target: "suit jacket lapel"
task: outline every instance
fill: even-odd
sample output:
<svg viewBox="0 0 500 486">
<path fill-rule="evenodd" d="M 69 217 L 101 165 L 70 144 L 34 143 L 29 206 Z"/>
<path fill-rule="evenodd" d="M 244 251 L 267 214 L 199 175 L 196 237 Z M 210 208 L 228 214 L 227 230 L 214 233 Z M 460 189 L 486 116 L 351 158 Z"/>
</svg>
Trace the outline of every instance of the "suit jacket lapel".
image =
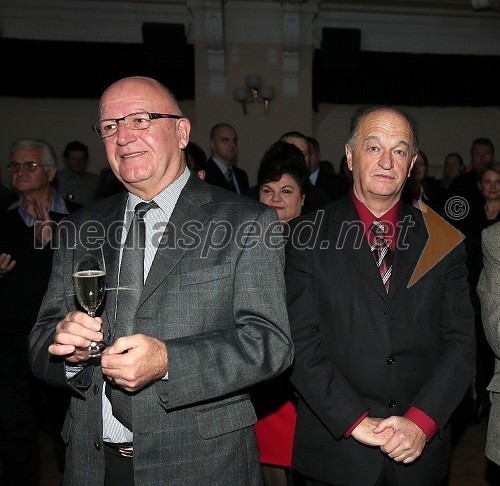
<svg viewBox="0 0 500 486">
<path fill-rule="evenodd" d="M 383 284 L 371 250 L 368 244 L 365 234 L 365 230 L 358 213 L 352 201 L 352 197 L 349 192 L 346 196 L 340 199 L 333 214 L 334 224 L 334 235 L 329 239 L 336 244 L 338 244 L 360 273 L 380 295 L 384 299 L 388 298 L 387 293 Z"/>
<path fill-rule="evenodd" d="M 199 180 L 196 175 L 192 174 L 181 193 L 163 235 L 163 245 L 158 248 L 139 301 L 139 306 L 152 294 L 172 270 L 188 249 L 187 243 L 193 238 L 184 234 L 183 226 L 189 222 L 194 222 L 204 225 L 210 216 L 201 206 L 211 201 L 211 196 L 208 185 Z M 193 242 L 194 245 L 200 242 Z"/>
<path fill-rule="evenodd" d="M 402 284 L 407 285 L 415 267 L 428 239 L 428 235 L 423 218 L 414 217 L 419 213 L 412 213 L 412 207 L 402 202 L 399 217 L 398 237 L 393 262 L 393 268 L 388 296 L 392 299 Z M 412 226 L 408 226 L 408 223 L 416 223 Z"/>
<path fill-rule="evenodd" d="M 407 284 L 422 252 L 428 237 L 426 228 L 421 218 L 416 218 L 411 207 L 402 202 L 398 222 L 404 222 L 398 229 L 398 238 L 394 258 L 389 293 L 387 294 L 374 261 L 373 255 L 364 234 L 360 238 L 363 228 L 359 216 L 352 201 L 350 193 L 340 200 L 333 215 L 335 222 L 333 239 L 330 241 L 341 242 L 343 250 L 358 270 L 377 292 L 382 297 L 386 300 L 391 300 L 395 295 L 402 284 Z M 405 221 L 415 222 L 414 226 L 409 226 Z M 357 223 L 359 229 L 355 228 Z"/>
<path fill-rule="evenodd" d="M 106 232 L 106 239 L 103 248 L 106 267 L 106 287 L 115 292 L 118 278 L 119 258 L 121 239 L 123 231 L 127 231 L 123 227 L 123 218 L 128 194 L 124 192 L 119 194 L 115 201 L 109 205 L 110 211 L 106 213 L 102 219 L 102 223 Z"/>
</svg>

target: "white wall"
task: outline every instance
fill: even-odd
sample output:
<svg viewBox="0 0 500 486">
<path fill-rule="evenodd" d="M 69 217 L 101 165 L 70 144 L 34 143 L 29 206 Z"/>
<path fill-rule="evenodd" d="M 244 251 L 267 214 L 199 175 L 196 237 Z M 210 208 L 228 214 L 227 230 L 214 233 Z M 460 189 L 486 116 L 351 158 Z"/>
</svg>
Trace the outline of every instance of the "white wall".
<svg viewBox="0 0 500 486">
<path fill-rule="evenodd" d="M 76 140 L 80 141 L 89 147 L 90 157 L 89 171 L 97 173 L 108 165 L 101 140 L 91 128 L 92 124 L 98 119 L 98 100 L 86 99 L 70 99 L 22 98 L 0 97 L 0 134 L 0 167 L 3 180 L 8 180 L 7 167 L 10 144 L 18 138 L 29 138 L 44 139 L 53 145 L 58 158 L 58 168 L 62 168 L 62 154 L 67 143 Z M 195 126 L 193 102 L 180 103 L 181 109 Z M 196 136 L 195 128 L 192 133 Z"/>
<path fill-rule="evenodd" d="M 475 138 L 486 137 L 491 139 L 496 148 L 497 158 L 500 154 L 500 109 L 496 107 L 483 108 L 433 107 L 404 107 L 400 107 L 416 119 L 419 129 L 420 147 L 427 154 L 431 168 L 431 174 L 440 178 L 442 165 L 446 155 L 451 152 L 457 152 L 461 154 L 465 163 L 468 163 L 471 143 Z M 344 145 L 347 139 L 350 117 L 357 106 L 339 105 L 320 105 L 319 111 L 315 116 L 314 129 L 315 137 L 319 140 L 323 159 L 331 160 L 336 168 L 344 152 Z"/>
<path fill-rule="evenodd" d="M 61 166 L 64 147 L 69 141 L 78 140 L 88 145 L 91 157 L 89 170 L 96 172 L 107 165 L 101 141 L 90 128 L 97 116 L 98 100 L 81 99 L 77 100 L 8 98 L 0 98 L 1 113 L 0 120 L 0 165 L 4 180 L 8 175 L 5 168 L 8 163 L 8 148 L 11 142 L 18 138 L 44 138 L 54 146 Z M 223 109 L 215 110 L 204 117 L 202 128 L 198 127 L 194 101 L 181 103 L 181 108 L 192 123 L 192 140 L 200 144 L 204 150 L 209 151 L 208 132 L 211 124 L 224 120 L 233 123 L 239 134 L 241 166 L 248 171 L 251 183 L 255 183 L 258 163 L 268 145 L 276 140 L 284 131 L 296 129 L 308 133 L 309 122 L 304 124 L 304 113 L 309 111 L 309 107 L 290 100 L 277 98 L 271 105 L 271 112 L 265 116 L 262 106 L 250 106 L 248 115 L 241 114 L 241 107 L 233 100 L 226 101 Z M 441 164 L 448 152 L 459 152 L 467 163 L 471 143 L 474 138 L 487 137 L 491 139 L 500 155 L 500 108 L 470 108 L 402 107 L 417 119 L 419 125 L 421 147 L 429 157 L 433 175 L 440 176 Z M 321 104 L 318 112 L 313 115 L 311 134 L 319 140 L 323 159 L 331 160 L 337 168 L 344 151 L 344 145 L 347 138 L 350 117 L 357 106 Z"/>
</svg>

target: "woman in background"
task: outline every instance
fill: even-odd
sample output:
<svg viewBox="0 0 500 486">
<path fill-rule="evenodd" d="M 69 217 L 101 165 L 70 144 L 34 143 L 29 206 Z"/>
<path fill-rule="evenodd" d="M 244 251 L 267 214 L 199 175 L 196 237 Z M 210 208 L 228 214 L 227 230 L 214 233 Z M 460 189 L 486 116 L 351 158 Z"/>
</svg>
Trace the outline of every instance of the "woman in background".
<svg viewBox="0 0 500 486">
<path fill-rule="evenodd" d="M 496 222 L 500 221 L 500 162 L 490 162 L 478 178 L 478 189 L 484 198 L 484 206 L 475 210 L 471 210 L 464 219 L 452 222 L 465 236 L 464 242 L 467 255 L 468 279 L 470 287 L 470 295 L 475 314 L 476 342 L 476 374 L 473 385 L 473 405 L 472 412 L 474 420 L 479 421 L 488 416 L 491 403 L 486 388 L 491 380 L 494 370 L 494 355 L 486 339 L 482 322 L 480 303 L 476 289 L 483 266 L 483 262 L 481 242 L 481 234 L 483 230 Z"/>
<path fill-rule="evenodd" d="M 292 451 L 296 419 L 296 401 L 291 383 L 288 380 L 288 371 L 276 378 L 255 388 L 252 397 L 258 418 L 255 428 L 260 455 L 265 486 L 298 486 L 304 484 L 291 470 Z M 258 173 L 259 200 L 276 209 L 280 222 L 284 224 L 301 214 L 309 181 L 309 173 L 302 152 L 293 145 L 280 141 L 272 145 L 266 152 L 261 161 Z"/>
</svg>

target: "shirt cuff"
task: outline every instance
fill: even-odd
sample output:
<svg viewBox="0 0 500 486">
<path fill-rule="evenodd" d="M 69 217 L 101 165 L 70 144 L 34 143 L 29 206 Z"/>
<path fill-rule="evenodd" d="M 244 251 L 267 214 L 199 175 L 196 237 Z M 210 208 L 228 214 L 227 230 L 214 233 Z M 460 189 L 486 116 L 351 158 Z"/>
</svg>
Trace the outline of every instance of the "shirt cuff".
<svg viewBox="0 0 500 486">
<path fill-rule="evenodd" d="M 364 419 L 364 418 L 368 416 L 369 412 L 369 410 L 367 410 L 351 427 L 344 435 L 345 440 L 346 439 L 349 438 L 352 433 L 352 432 Z"/>
<path fill-rule="evenodd" d="M 408 411 L 403 415 L 410 420 L 416 425 L 424 432 L 427 437 L 427 443 L 431 440 L 438 431 L 438 427 L 436 423 L 426 414 L 419 409 L 415 407 L 411 406 Z"/>
</svg>

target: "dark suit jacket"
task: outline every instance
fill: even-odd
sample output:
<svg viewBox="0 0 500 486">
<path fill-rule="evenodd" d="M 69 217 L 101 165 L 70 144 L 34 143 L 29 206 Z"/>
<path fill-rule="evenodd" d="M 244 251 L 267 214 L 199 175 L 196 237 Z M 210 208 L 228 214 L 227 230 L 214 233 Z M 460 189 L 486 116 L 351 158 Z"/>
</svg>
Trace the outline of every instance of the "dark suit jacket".
<svg viewBox="0 0 500 486">
<path fill-rule="evenodd" d="M 428 238 L 421 212 L 402 203 L 399 219 L 416 223 L 411 227 L 406 223 L 407 234 L 403 242 L 409 247 L 395 251 L 389 295 L 385 290 L 363 231 L 357 231 L 359 217 L 351 197 L 347 196 L 326 207 L 322 223 L 308 233 L 303 222 L 313 217 L 299 217 L 290 226 L 301 230 L 301 242 L 292 231 L 286 247 L 286 279 L 290 321 L 295 350 L 295 359 L 291 379 L 299 394 L 298 418 L 295 436 L 293 466 L 303 473 L 327 483 L 364 486 L 375 483 L 381 471 L 384 456 L 379 448 L 364 446 L 351 437 L 345 440 L 343 436 L 367 409 L 374 418 L 404 414 L 411 405 L 420 409 L 436 422 L 440 432 L 426 446 L 421 457 L 410 465 L 396 464 L 396 473 L 400 486 L 418 486 L 435 484 L 446 475 L 450 448 L 450 431 L 447 425 L 453 411 L 461 400 L 474 374 L 474 327 L 466 277 L 465 252 L 462 244 L 456 247 L 411 287 L 406 287 Z M 303 243 L 312 234 L 308 246 Z"/>
<path fill-rule="evenodd" d="M 344 196 L 349 190 L 350 186 L 349 180 L 346 177 L 335 174 L 332 174 L 320 168 L 318 174 L 316 182 L 315 187 L 322 189 L 327 192 L 332 202 Z"/>
<path fill-rule="evenodd" d="M 207 161 L 205 170 L 206 174 L 205 178 L 205 182 L 228 190 L 232 190 L 229 185 L 225 176 L 211 157 Z M 233 165 L 232 167 L 234 175 L 238 183 L 241 194 L 245 194 L 249 188 L 249 182 L 247 173 L 243 170 Z"/>
<path fill-rule="evenodd" d="M 143 333 L 166 342 L 169 360 L 169 377 L 145 387 L 132 397 L 134 441 L 134 471 L 136 485 L 155 485 L 162 484 L 186 486 L 240 484 L 260 485 L 259 459 L 253 427 L 256 417 L 247 392 L 248 387 L 280 373 L 290 365 L 293 356 L 286 309 L 283 270 L 283 249 L 272 247 L 264 232 L 269 226 L 278 224 L 275 211 L 263 205 L 209 185 L 191 175 L 179 198 L 164 234 L 165 243 L 157 252 L 143 289 L 134 321 L 134 333 Z M 63 430 L 63 438 L 68 444 L 64 485 L 104 484 L 104 459 L 102 447 L 102 422 L 101 401 L 103 377 L 98 363 L 90 364 L 68 384 L 63 361 L 49 357 L 47 347 L 52 341 L 56 324 L 68 312 L 76 308 L 71 279 L 72 254 L 65 236 L 72 237 L 71 231 L 62 231 L 60 249 L 56 251 L 51 279 L 37 322 L 30 336 L 32 370 L 37 376 L 54 385 L 69 386 L 74 394 Z M 104 335 L 109 332 L 114 317 L 119 251 L 115 234 L 116 224 L 122 220 L 128 193 L 121 193 L 96 203 L 68 218 L 75 233 L 85 240 L 80 229 L 94 220 L 96 227 L 113 230 L 107 237 L 104 249 L 107 268 L 107 291 L 102 313 Z"/>
</svg>

